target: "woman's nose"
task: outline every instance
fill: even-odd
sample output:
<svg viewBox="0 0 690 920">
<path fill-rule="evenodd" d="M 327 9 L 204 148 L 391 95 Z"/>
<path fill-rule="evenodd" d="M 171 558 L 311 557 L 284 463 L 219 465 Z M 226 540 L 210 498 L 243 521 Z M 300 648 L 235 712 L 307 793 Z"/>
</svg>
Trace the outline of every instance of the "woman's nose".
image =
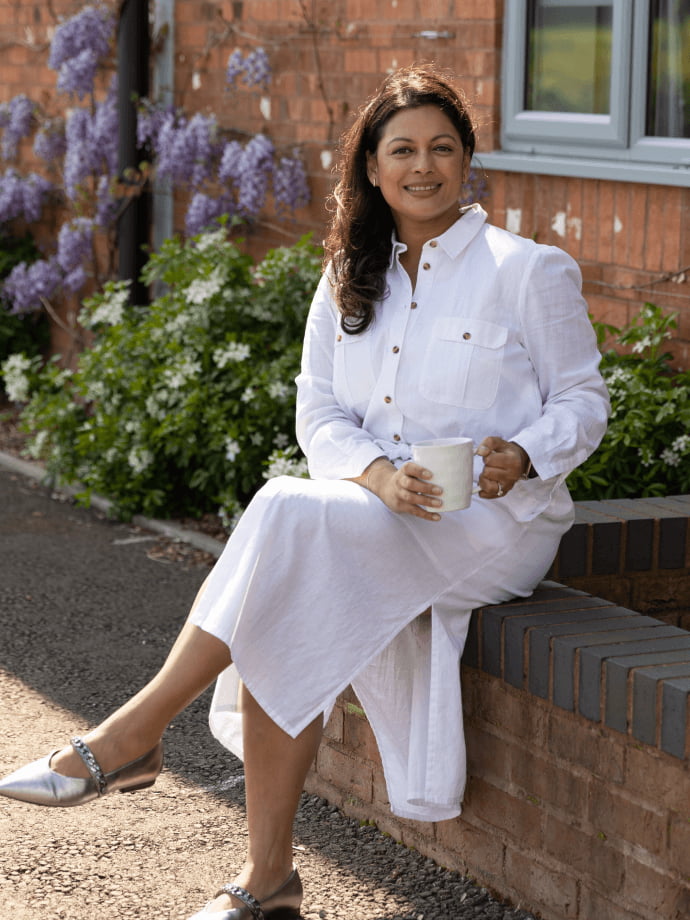
<svg viewBox="0 0 690 920">
<path fill-rule="evenodd" d="M 428 172 L 431 168 L 431 158 L 429 153 L 425 151 L 420 151 L 417 155 L 414 167 L 415 171 L 422 172 Z"/>
</svg>

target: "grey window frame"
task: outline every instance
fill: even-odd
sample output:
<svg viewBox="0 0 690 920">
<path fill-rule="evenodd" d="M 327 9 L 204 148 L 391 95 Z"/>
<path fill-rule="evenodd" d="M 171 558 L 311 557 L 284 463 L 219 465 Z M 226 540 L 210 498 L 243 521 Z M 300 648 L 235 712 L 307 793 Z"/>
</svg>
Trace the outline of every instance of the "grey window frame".
<svg viewBox="0 0 690 920">
<path fill-rule="evenodd" d="M 502 86 L 501 150 L 478 155 L 478 159 L 485 168 L 638 181 L 647 181 L 670 185 L 690 186 L 690 138 L 645 137 L 645 124 L 648 68 L 649 0 L 603 0 L 612 7 L 613 17 L 611 98 L 610 115 L 578 114 L 524 110 L 526 67 L 527 0 L 507 0 L 504 15 Z M 552 0 L 569 5 L 589 5 L 592 0 Z"/>
</svg>

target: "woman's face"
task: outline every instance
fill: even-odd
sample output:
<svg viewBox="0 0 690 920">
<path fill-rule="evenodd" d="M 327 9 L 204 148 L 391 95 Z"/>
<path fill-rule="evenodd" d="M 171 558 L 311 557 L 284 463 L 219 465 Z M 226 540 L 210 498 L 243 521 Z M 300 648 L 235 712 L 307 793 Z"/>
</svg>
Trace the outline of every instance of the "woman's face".
<svg viewBox="0 0 690 920">
<path fill-rule="evenodd" d="M 424 231 L 427 239 L 439 235 L 451 226 L 458 218 L 458 204 L 463 182 L 469 170 L 470 155 L 465 153 L 459 134 L 450 119 L 435 105 L 401 110 L 389 119 L 374 154 L 367 154 L 367 171 L 370 181 L 378 186 L 392 213 L 399 239 L 405 241 L 406 236 Z"/>
</svg>

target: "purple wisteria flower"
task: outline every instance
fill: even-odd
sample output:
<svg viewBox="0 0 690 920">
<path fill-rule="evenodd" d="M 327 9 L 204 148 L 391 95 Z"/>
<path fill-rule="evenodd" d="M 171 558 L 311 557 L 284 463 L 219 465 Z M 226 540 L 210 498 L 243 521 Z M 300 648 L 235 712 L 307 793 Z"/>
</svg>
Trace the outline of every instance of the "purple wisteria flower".
<svg viewBox="0 0 690 920">
<path fill-rule="evenodd" d="M 160 178 L 169 177 L 173 182 L 188 183 L 194 188 L 198 188 L 211 174 L 213 160 L 219 151 L 218 127 L 215 115 L 206 116 L 196 113 L 189 122 L 184 116 L 168 117 L 164 122 L 158 134 L 157 159 L 157 173 Z"/>
<path fill-rule="evenodd" d="M 77 196 L 79 187 L 87 176 L 91 173 L 95 166 L 91 140 L 91 114 L 86 108 L 75 108 L 69 114 L 65 125 L 66 149 L 63 168 L 65 191 L 68 198 L 74 200 Z"/>
<path fill-rule="evenodd" d="M 291 157 L 282 157 L 276 165 L 273 174 L 273 191 L 276 208 L 279 214 L 289 211 L 293 211 L 300 207 L 304 206 L 310 201 L 310 195 L 306 171 L 303 161 L 296 156 Z"/>
<path fill-rule="evenodd" d="M 158 148 L 160 131 L 167 122 L 175 120 L 176 112 L 172 106 L 161 107 L 147 99 L 142 99 L 139 104 L 137 112 L 137 142 L 140 147 L 150 146 L 154 150 Z"/>
<path fill-rule="evenodd" d="M 10 312 L 14 314 L 33 312 L 42 308 L 41 298 L 50 299 L 59 287 L 62 281 L 62 274 L 55 257 L 45 260 L 39 260 L 29 265 L 23 262 L 16 265 L 4 282 L 2 290 L 4 297 L 12 304 Z"/>
<path fill-rule="evenodd" d="M 86 218 L 76 218 L 61 227 L 58 237 L 56 259 L 58 266 L 64 274 L 63 283 L 64 288 L 71 292 L 76 292 L 83 286 L 87 279 L 84 263 L 92 258 L 93 230 L 93 221 Z"/>
<path fill-rule="evenodd" d="M 107 95 L 102 101 L 96 104 L 94 111 L 92 131 L 93 152 L 100 171 L 104 161 L 108 174 L 115 175 L 118 169 L 118 136 L 119 124 L 117 90 L 117 77 L 113 76 Z"/>
<path fill-rule="evenodd" d="M 0 126 L 4 128 L 0 150 L 3 159 L 14 159 L 17 155 L 19 143 L 30 134 L 34 124 L 34 116 L 35 104 L 23 93 L 12 98 L 9 103 L 5 103 L 2 107 L 3 111 L 0 120 Z"/>
<path fill-rule="evenodd" d="M 216 222 L 218 218 L 224 215 L 233 215 L 238 210 L 230 194 L 211 196 L 201 192 L 196 192 L 192 198 L 185 219 L 185 228 L 187 236 L 193 236 L 208 228 Z"/>
<path fill-rule="evenodd" d="M 28 177 L 22 177 L 16 170 L 9 168 L 0 178 L 0 224 L 19 219 L 31 222 L 39 220 L 46 196 L 53 188 L 52 184 L 46 179 L 35 173 L 31 173 Z"/>
<path fill-rule="evenodd" d="M 244 151 L 242 145 L 237 141 L 233 140 L 226 143 L 223 149 L 218 172 L 218 177 L 221 182 L 232 182 L 238 185 L 242 172 L 242 160 Z"/>
<path fill-rule="evenodd" d="M 109 175 L 114 175 L 117 170 L 118 161 L 117 102 L 116 91 L 113 83 L 106 98 L 94 106 L 93 117 L 87 108 L 75 108 L 70 113 L 65 126 L 66 148 L 63 168 L 65 191 L 68 198 L 75 200 L 85 179 L 92 174 L 105 172 Z"/>
<path fill-rule="evenodd" d="M 119 204 L 116 198 L 113 196 L 110 177 L 103 175 L 98 180 L 96 196 L 96 207 L 95 222 L 99 227 L 104 228 L 111 226 L 117 215 Z"/>
<path fill-rule="evenodd" d="M 269 181 L 272 177 L 274 148 L 272 143 L 266 135 L 257 134 L 246 144 L 241 162 L 240 188 L 238 198 L 239 211 L 248 216 L 254 216 L 258 214 L 265 201 Z"/>
<path fill-rule="evenodd" d="M 58 90 L 75 94 L 80 98 L 92 92 L 96 71 L 99 61 L 109 54 L 115 30 L 116 18 L 106 6 L 94 5 L 87 6 L 74 16 L 62 23 L 56 30 L 52 41 L 48 65 L 53 69 L 58 71 Z"/>
<path fill-rule="evenodd" d="M 236 48 L 229 56 L 226 69 L 226 84 L 233 85 L 240 75 L 244 83 L 249 86 L 258 86 L 267 87 L 271 79 L 271 70 L 269 58 L 264 48 L 260 47 L 243 57 L 241 50 Z"/>
<path fill-rule="evenodd" d="M 244 59 L 241 50 L 237 48 L 229 55 L 226 71 L 226 82 L 229 84 L 233 84 L 236 79 L 244 72 Z"/>
<path fill-rule="evenodd" d="M 67 147 L 65 135 L 65 127 L 63 119 L 55 118 L 44 122 L 34 137 L 33 152 L 48 164 L 64 157 Z"/>
<path fill-rule="evenodd" d="M 248 54 L 245 60 L 243 82 L 250 86 L 260 85 L 266 88 L 271 81 L 271 71 L 270 62 L 267 53 L 263 47 L 259 47 Z"/>
</svg>

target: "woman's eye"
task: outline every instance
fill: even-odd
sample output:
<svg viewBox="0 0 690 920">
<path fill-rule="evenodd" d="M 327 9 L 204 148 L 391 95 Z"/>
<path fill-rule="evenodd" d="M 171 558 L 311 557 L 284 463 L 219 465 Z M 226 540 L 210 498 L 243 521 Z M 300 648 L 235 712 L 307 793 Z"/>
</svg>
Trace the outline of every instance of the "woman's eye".
<svg viewBox="0 0 690 920">
<path fill-rule="evenodd" d="M 411 150 L 411 148 L 407 147 L 398 147 L 400 148 L 395 148 L 393 151 L 393 155 L 408 154 Z"/>
</svg>

